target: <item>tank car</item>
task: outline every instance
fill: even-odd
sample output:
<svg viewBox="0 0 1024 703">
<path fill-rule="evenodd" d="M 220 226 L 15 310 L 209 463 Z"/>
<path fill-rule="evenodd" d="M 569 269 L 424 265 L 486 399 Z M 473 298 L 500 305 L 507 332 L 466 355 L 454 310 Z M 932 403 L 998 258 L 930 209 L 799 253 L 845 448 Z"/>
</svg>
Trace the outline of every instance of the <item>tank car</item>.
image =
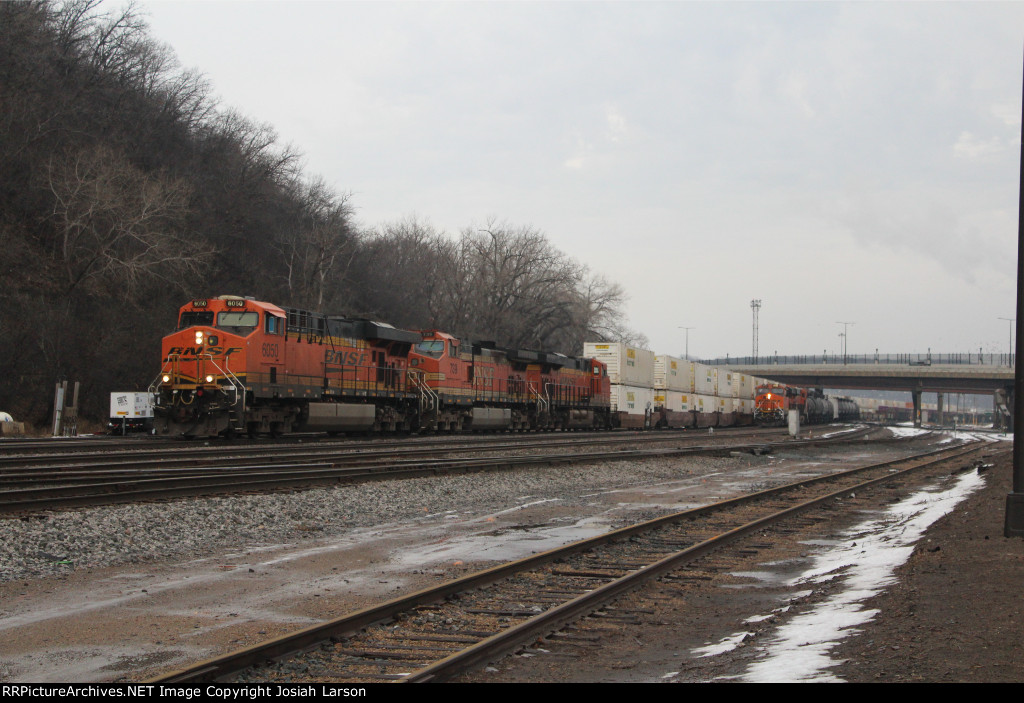
<svg viewBox="0 0 1024 703">
<path fill-rule="evenodd" d="M 820 390 L 812 390 L 772 383 L 759 385 L 756 390 L 754 419 L 757 424 L 782 426 L 787 423 L 789 409 L 799 409 L 801 424 L 822 424 L 837 421 L 850 421 L 859 419 L 859 409 L 855 402 L 847 398 L 828 398 Z"/>
</svg>

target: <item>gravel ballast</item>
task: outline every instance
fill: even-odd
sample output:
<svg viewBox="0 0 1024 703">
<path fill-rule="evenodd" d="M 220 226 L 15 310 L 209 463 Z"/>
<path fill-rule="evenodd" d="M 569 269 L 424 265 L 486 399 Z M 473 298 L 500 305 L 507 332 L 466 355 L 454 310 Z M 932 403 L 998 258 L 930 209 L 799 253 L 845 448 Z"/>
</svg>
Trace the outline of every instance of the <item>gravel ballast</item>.
<svg viewBox="0 0 1024 703">
<path fill-rule="evenodd" d="M 634 486 L 766 463 L 766 457 L 690 458 L 682 460 L 629 461 L 386 481 L 284 493 L 203 498 L 48 513 L 26 518 L 0 520 L 0 582 L 65 573 L 70 569 L 136 563 L 207 554 L 226 547 L 238 548 L 344 535 L 347 530 L 415 519 L 454 510 L 461 514 L 504 510 L 535 497 L 557 496 L 564 504 L 599 491 Z"/>
</svg>

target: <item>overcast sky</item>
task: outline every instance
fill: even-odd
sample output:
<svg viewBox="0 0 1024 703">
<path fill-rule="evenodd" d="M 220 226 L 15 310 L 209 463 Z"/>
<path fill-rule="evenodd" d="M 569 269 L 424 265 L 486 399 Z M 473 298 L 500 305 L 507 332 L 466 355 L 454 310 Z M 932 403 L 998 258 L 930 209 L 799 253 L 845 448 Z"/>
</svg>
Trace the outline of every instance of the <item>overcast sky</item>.
<svg viewBox="0 0 1024 703">
<path fill-rule="evenodd" d="M 452 234 L 492 217 L 538 227 L 563 251 L 626 288 L 630 325 L 648 335 L 655 352 L 682 354 L 687 326 L 691 356 L 748 355 L 752 346 L 752 299 L 760 298 L 760 354 L 838 352 L 843 321 L 849 321 L 849 353 L 1007 351 L 1015 308 L 1024 3 L 436 2 L 247 2 L 152 0 L 139 3 L 156 39 L 170 44 L 184 67 L 202 70 L 223 104 L 273 128 L 304 155 L 307 171 L 352 194 L 360 222 L 368 227 L 414 214 Z"/>
</svg>

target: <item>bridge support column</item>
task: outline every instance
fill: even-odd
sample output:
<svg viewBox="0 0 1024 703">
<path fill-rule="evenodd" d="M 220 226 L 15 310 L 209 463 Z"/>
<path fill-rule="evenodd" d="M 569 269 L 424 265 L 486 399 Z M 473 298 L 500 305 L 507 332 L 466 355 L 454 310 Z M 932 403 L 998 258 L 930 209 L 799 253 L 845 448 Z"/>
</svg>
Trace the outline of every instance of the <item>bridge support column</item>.
<svg viewBox="0 0 1024 703">
<path fill-rule="evenodd" d="M 1012 389 L 1012 388 L 996 390 L 993 394 L 993 423 L 994 429 L 999 429 L 1005 431 L 1012 431 L 1013 427 L 1012 408 L 1013 410 Z"/>
<path fill-rule="evenodd" d="M 944 394 L 940 392 L 941 393 L 937 393 L 937 424 L 941 427 L 945 425 L 944 408 Z"/>
<path fill-rule="evenodd" d="M 913 409 L 912 413 L 913 425 L 916 429 L 921 427 L 921 402 L 922 392 L 918 390 L 914 390 L 912 393 Z"/>
</svg>

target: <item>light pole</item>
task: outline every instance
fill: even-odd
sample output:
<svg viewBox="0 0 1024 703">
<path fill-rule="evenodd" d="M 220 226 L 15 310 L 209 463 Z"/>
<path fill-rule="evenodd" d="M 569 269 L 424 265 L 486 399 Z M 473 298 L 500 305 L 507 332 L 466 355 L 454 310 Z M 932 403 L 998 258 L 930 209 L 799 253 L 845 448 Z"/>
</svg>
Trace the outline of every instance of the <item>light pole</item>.
<svg viewBox="0 0 1024 703">
<path fill-rule="evenodd" d="M 758 362 L 758 323 L 759 313 L 762 303 L 761 299 L 755 299 L 751 301 L 751 305 L 753 316 L 753 343 L 752 345 L 753 361 L 756 365 Z"/>
<path fill-rule="evenodd" d="M 856 324 L 855 322 L 837 321 L 837 324 L 841 324 L 844 325 L 844 332 L 840 335 L 843 340 L 843 349 L 842 347 L 843 360 L 844 366 L 847 361 L 847 353 L 848 327 Z"/>
<path fill-rule="evenodd" d="M 689 330 L 697 328 L 693 327 L 688 327 L 680 326 L 677 328 L 686 330 L 686 349 L 685 353 L 687 362 L 689 360 L 688 345 Z"/>
<path fill-rule="evenodd" d="M 1012 357 L 1013 351 L 1013 334 L 1015 318 L 1007 318 L 999 317 L 998 319 L 1010 322 L 1010 334 L 1008 352 L 1009 350 L 1008 360 Z M 1013 365 L 1008 362 L 1008 365 Z"/>
</svg>

